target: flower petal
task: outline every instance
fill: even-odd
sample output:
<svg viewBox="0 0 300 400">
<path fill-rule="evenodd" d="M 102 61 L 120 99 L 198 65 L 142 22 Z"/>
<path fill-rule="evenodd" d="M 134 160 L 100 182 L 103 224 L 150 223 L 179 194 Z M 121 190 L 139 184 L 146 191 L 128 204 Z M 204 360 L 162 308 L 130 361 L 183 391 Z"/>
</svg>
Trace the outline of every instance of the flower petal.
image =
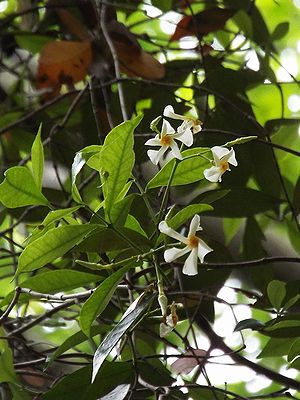
<svg viewBox="0 0 300 400">
<path fill-rule="evenodd" d="M 181 257 L 190 251 L 189 247 L 185 246 L 187 247 L 181 248 L 175 248 L 175 247 L 168 249 L 164 252 L 164 257 L 165 261 L 169 263 Z"/>
<path fill-rule="evenodd" d="M 163 119 L 161 134 L 163 136 L 168 135 L 166 134 L 170 135 L 171 133 L 171 135 L 175 133 L 175 132 L 174 128 L 171 125 L 167 120 Z"/>
<path fill-rule="evenodd" d="M 166 221 L 161 221 L 159 224 L 158 229 L 159 227 L 160 232 L 177 240 L 182 243 L 187 244 L 188 244 L 188 242 L 187 238 L 177 232 L 173 229 L 168 226 Z"/>
<path fill-rule="evenodd" d="M 213 251 L 203 240 L 199 239 L 198 248 L 198 257 L 201 263 L 203 263 L 205 255 Z"/>
<path fill-rule="evenodd" d="M 162 147 L 158 150 L 149 150 L 148 149 L 147 154 L 149 158 L 153 164 L 157 165 L 165 152 L 167 151 L 168 147 Z"/>
<path fill-rule="evenodd" d="M 195 235 L 198 230 L 201 230 L 200 223 L 200 216 L 197 214 L 196 214 L 191 221 L 190 225 L 189 230 L 188 236 Z"/>
<path fill-rule="evenodd" d="M 174 135 L 175 138 L 183 143 L 188 147 L 190 147 L 193 143 L 193 133 L 191 129 L 191 124 L 188 123 L 187 124 L 185 120 L 180 126 L 177 131 L 178 133 Z"/>
<path fill-rule="evenodd" d="M 160 143 L 159 135 L 156 135 L 155 138 L 152 138 L 146 141 L 145 144 L 145 145 L 152 146 L 161 146 L 161 141 Z"/>
<path fill-rule="evenodd" d="M 170 144 L 171 151 L 175 158 L 176 158 L 180 160 L 184 159 L 183 158 L 181 154 L 178 146 L 176 142 L 174 141 L 173 140 Z"/>
<path fill-rule="evenodd" d="M 164 110 L 163 113 L 164 116 L 167 117 L 174 119 L 185 120 L 185 117 L 181 115 L 175 113 L 173 107 L 171 105 L 167 105 Z"/>
<path fill-rule="evenodd" d="M 195 275 L 198 273 L 197 264 L 197 256 L 198 256 L 197 252 L 197 248 L 194 248 L 186 260 L 184 264 L 182 272 L 187 275 L 191 275 L 189 276 Z"/>
<path fill-rule="evenodd" d="M 221 177 L 223 173 L 220 168 L 216 166 L 213 166 L 208 169 L 205 169 L 203 172 L 204 177 L 209 181 L 212 182 L 221 182 Z"/>
<path fill-rule="evenodd" d="M 231 148 L 229 153 L 228 156 L 228 161 L 231 165 L 236 166 L 238 165 L 235 155 L 235 152 L 233 148 Z"/>
<path fill-rule="evenodd" d="M 202 125 L 200 124 L 194 124 L 193 127 L 193 134 L 195 134 L 201 131 L 202 129 Z"/>
<path fill-rule="evenodd" d="M 218 166 L 220 162 L 221 158 L 222 158 L 227 155 L 230 151 L 228 149 L 221 146 L 215 146 L 211 148 L 211 151 L 213 155 L 215 163 Z"/>
</svg>

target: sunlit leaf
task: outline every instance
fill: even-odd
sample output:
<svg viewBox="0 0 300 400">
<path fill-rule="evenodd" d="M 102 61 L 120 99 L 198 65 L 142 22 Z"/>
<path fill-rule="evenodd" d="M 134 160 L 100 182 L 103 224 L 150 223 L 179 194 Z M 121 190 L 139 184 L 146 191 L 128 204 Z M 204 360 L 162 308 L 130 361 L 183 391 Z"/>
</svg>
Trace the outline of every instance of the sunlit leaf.
<svg viewBox="0 0 300 400">
<path fill-rule="evenodd" d="M 43 195 L 38 188 L 34 179 L 30 171 L 26 167 L 20 166 L 16 166 L 9 169 L 4 173 L 5 177 L 4 181 L 0 185 L 0 200 L 4 205 L 9 208 L 14 208 L 26 206 L 31 205 L 42 205 L 46 206 L 49 204 L 47 199 Z"/>
<path fill-rule="evenodd" d="M 44 166 L 44 151 L 41 139 L 41 133 L 42 125 L 40 125 L 38 132 L 32 146 L 31 153 L 32 166 L 33 176 L 35 180 L 37 186 L 40 191 L 42 188 L 42 182 Z"/>
<path fill-rule="evenodd" d="M 110 218 L 111 211 L 114 206 L 114 204 L 131 174 L 134 163 L 135 155 L 133 149 L 133 134 L 135 129 L 142 119 L 142 115 L 139 115 L 131 120 L 124 122 L 115 128 L 107 135 L 101 153 L 101 177 L 103 184 L 103 190 L 105 201 L 105 210 L 108 217 Z"/>
<path fill-rule="evenodd" d="M 285 283 L 281 281 L 277 280 L 273 280 L 268 284 L 267 291 L 269 299 L 274 308 L 278 311 L 279 311 L 282 305 L 284 299 L 286 295 L 286 292 Z"/>
</svg>

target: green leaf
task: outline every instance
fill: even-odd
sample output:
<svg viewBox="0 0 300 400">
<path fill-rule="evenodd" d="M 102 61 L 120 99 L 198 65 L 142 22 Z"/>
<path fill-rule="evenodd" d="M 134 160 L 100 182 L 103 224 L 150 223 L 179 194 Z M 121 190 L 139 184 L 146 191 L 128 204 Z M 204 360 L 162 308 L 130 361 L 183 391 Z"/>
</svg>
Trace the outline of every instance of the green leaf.
<svg viewBox="0 0 300 400">
<path fill-rule="evenodd" d="M 199 214 L 203 212 L 213 210 L 213 207 L 207 204 L 191 204 L 180 211 L 174 216 L 171 218 L 167 220 L 168 226 L 175 230 L 196 214 Z M 160 234 L 157 240 L 156 245 L 160 244 L 163 239 L 164 235 Z"/>
<path fill-rule="evenodd" d="M 172 0 L 152 0 L 152 5 L 160 9 L 165 12 L 171 11 L 170 10 L 172 6 Z"/>
<path fill-rule="evenodd" d="M 280 118 L 276 119 L 273 119 L 266 121 L 264 128 L 271 134 L 275 132 L 284 126 L 290 126 L 299 125 L 300 123 L 300 119 L 298 118 L 288 118 L 290 119 L 284 118 Z"/>
<path fill-rule="evenodd" d="M 300 320 L 295 320 L 289 319 L 291 320 L 283 320 L 273 324 L 273 325 L 265 327 L 261 332 L 262 333 L 266 335 L 271 337 L 286 338 L 296 337 L 300 335 Z M 292 317 L 291 315 L 290 318 Z"/>
<path fill-rule="evenodd" d="M 288 32 L 290 23 L 288 22 L 282 22 L 277 25 L 271 35 L 270 38 L 271 41 L 274 41 L 282 39 Z"/>
<path fill-rule="evenodd" d="M 292 344 L 289 351 L 287 359 L 290 363 L 292 360 L 300 355 L 300 338 L 297 338 Z"/>
<path fill-rule="evenodd" d="M 16 166 L 9 169 L 4 173 L 5 177 L 4 181 L 0 185 L 0 200 L 4 205 L 6 207 L 10 208 L 14 208 L 26 206 L 31 205 L 43 205 L 47 206 L 49 203 L 47 199 L 43 195 L 37 186 L 35 181 L 30 171 L 26 167 L 20 166 Z"/>
<path fill-rule="evenodd" d="M 26 245 L 27 245 L 36 239 L 40 236 L 44 235 L 46 231 L 50 228 L 53 223 L 57 221 L 66 217 L 79 209 L 82 206 L 77 206 L 73 207 L 59 210 L 56 210 L 49 212 L 42 222 L 35 228 L 31 234 L 26 240 Z"/>
<path fill-rule="evenodd" d="M 294 192 L 293 195 L 293 205 L 296 215 L 300 214 L 300 177 L 299 177 L 295 186 Z"/>
<path fill-rule="evenodd" d="M 147 184 L 147 189 L 150 189 L 167 185 L 169 180 L 170 175 L 173 169 L 175 162 L 178 163 L 176 167 L 175 172 L 170 186 L 180 185 L 184 185 L 195 182 L 200 181 L 203 177 L 203 171 L 211 166 L 211 163 L 200 155 L 201 154 L 210 155 L 210 149 L 206 148 L 192 148 L 194 149 L 189 149 L 182 152 L 183 160 L 178 162 L 173 159 L 168 162 Z"/>
<path fill-rule="evenodd" d="M 280 310 L 284 299 L 286 295 L 286 285 L 284 282 L 277 280 L 273 280 L 268 284 L 267 289 L 268 296 L 271 303 L 274 308 L 278 311 Z"/>
<path fill-rule="evenodd" d="M 4 339 L 0 339 L 0 383 L 8 382 L 12 383 L 16 383 L 17 381 L 17 377 L 14 370 L 13 361 L 13 354 L 8 344 L 8 340 L 5 339 L 6 335 L 4 330 L 1 326 L 0 329 L 0 336 Z"/>
<path fill-rule="evenodd" d="M 43 189 L 42 188 L 42 182 L 44 166 L 44 151 L 41 139 L 41 133 L 42 123 L 39 128 L 38 132 L 33 143 L 31 151 L 32 169 L 34 179 L 39 190 Z"/>
<path fill-rule="evenodd" d="M 126 228 L 135 231 L 139 233 L 143 236 L 147 238 L 148 238 L 147 234 L 146 233 L 141 226 L 139 222 L 136 218 L 131 215 L 128 215 L 124 226 Z"/>
<path fill-rule="evenodd" d="M 92 384 L 90 382 L 91 378 L 92 368 L 90 365 L 80 369 L 64 377 L 51 389 L 46 393 L 41 396 L 41 400 L 59 400 L 57 399 L 70 400 L 78 399 L 87 400 L 96 400 L 102 398 L 113 390 L 119 385 L 132 382 L 133 376 L 133 367 L 129 363 L 121 362 L 105 362 L 101 371 Z"/>
<path fill-rule="evenodd" d="M 131 312 L 121 319 L 119 323 L 115 326 L 105 338 L 100 345 L 96 351 L 93 361 L 93 367 L 92 382 L 94 382 L 98 375 L 99 370 L 108 355 L 122 337 L 138 323 L 143 317 L 149 305 L 153 298 L 154 295 L 150 296 L 139 305 Z"/>
<path fill-rule="evenodd" d="M 90 336 L 90 328 L 96 317 L 102 313 L 106 307 L 115 291 L 117 286 L 122 279 L 124 275 L 131 267 L 131 265 L 128 265 L 120 269 L 115 272 L 102 282 L 95 291 L 88 299 L 84 304 L 81 310 L 80 317 L 80 325 L 83 332 L 88 336 Z"/>
<path fill-rule="evenodd" d="M 81 331 L 79 331 L 67 338 L 55 351 L 50 357 L 47 361 L 47 369 L 52 364 L 54 360 L 62 354 L 69 350 L 86 341 L 89 340 L 87 336 Z M 103 325 L 98 325 L 96 326 L 92 326 L 90 330 L 90 337 L 93 337 L 106 331 L 108 329 L 103 327 Z"/>
<path fill-rule="evenodd" d="M 258 358 L 277 357 L 287 355 L 291 346 L 295 339 L 293 338 L 290 339 L 286 338 L 270 338 L 265 346 L 257 357 Z"/>
<path fill-rule="evenodd" d="M 251 18 L 249 16 L 246 11 L 241 9 L 233 15 L 232 19 L 236 22 L 237 26 L 242 30 L 247 38 L 251 39 L 253 34 L 253 27 Z"/>
<path fill-rule="evenodd" d="M 235 326 L 234 331 L 237 332 L 245 329 L 260 330 L 264 325 L 262 322 L 255 319 L 249 318 L 251 319 L 246 319 L 241 321 Z"/>
<path fill-rule="evenodd" d="M 14 37 L 18 45 L 19 46 L 23 49 L 28 50 L 30 53 L 35 54 L 40 52 L 43 46 L 47 43 L 51 41 L 53 41 L 53 37 L 49 36 L 33 34 L 32 35 L 23 33 L 25 34 L 21 35 L 15 35 Z"/>
<path fill-rule="evenodd" d="M 16 274 L 18 275 L 22 272 L 32 271 L 42 267 L 47 264 L 62 256 L 70 250 L 86 236 L 97 228 L 100 229 L 100 227 L 96 225 L 75 225 L 61 226 L 50 230 L 30 244 L 24 249 L 19 258 L 18 267 Z"/>
<path fill-rule="evenodd" d="M 133 150 L 134 138 L 134 131 L 142 119 L 142 114 L 130 120 L 124 122 L 113 129 L 106 137 L 101 153 L 101 166 L 102 170 L 100 171 L 101 179 L 103 183 L 103 192 L 105 200 L 105 211 L 110 221 L 112 211 L 114 204 L 127 182 L 131 175 L 132 169 L 134 165 L 135 155 Z"/>
</svg>

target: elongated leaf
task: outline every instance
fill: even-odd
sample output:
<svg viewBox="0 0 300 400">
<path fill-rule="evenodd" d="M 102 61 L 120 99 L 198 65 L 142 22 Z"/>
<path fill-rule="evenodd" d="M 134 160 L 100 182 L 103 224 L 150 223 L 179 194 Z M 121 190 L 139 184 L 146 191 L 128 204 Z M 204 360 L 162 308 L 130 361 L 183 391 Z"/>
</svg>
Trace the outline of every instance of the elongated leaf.
<svg viewBox="0 0 300 400">
<path fill-rule="evenodd" d="M 206 211 L 210 211 L 213 210 L 213 207 L 207 204 L 191 204 L 180 211 L 174 216 L 168 220 L 167 219 L 168 226 L 175 230 L 179 227 L 189 219 L 193 217 L 195 214 L 199 214 Z M 164 235 L 160 234 L 157 240 L 156 245 L 158 245 L 163 240 L 163 236 Z"/>
<path fill-rule="evenodd" d="M 135 157 L 133 149 L 133 138 L 134 130 L 138 125 L 142 118 L 141 114 L 131 120 L 125 122 L 116 127 L 107 135 L 101 153 L 101 168 L 102 166 L 101 177 L 103 184 L 104 182 L 103 190 L 105 201 L 105 207 L 106 215 L 110 218 L 111 211 L 117 198 L 130 177 L 134 163 Z"/>
<path fill-rule="evenodd" d="M 196 155 L 204 153 L 207 157 L 210 153 L 209 149 L 205 148 L 194 148 L 182 152 L 184 159 L 178 162 L 171 184 L 171 186 L 180 185 L 184 185 L 195 182 L 199 181 L 204 178 L 203 175 L 203 171 L 211 166 L 210 162 L 206 159 L 200 155 L 198 156 Z M 147 185 L 147 189 L 150 189 L 167 185 L 169 180 L 170 175 L 173 169 L 175 162 L 173 158 L 163 167 Z M 194 158 L 190 156 L 195 155 Z"/>
<path fill-rule="evenodd" d="M 0 200 L 4 205 L 9 208 L 14 208 L 26 206 L 31 205 L 43 205 L 47 206 L 49 204 L 47 199 L 43 195 L 37 186 L 35 181 L 30 171 L 26 167 L 20 166 L 16 166 L 9 169 L 4 173 L 5 177 L 4 181 L 0 185 Z"/>
<path fill-rule="evenodd" d="M 295 320 L 289 319 L 291 320 L 283 320 L 276 323 L 263 329 L 261 332 L 266 335 L 272 337 L 285 338 L 298 337 L 300 334 L 300 322 L 299 320 Z M 292 318 L 292 315 L 289 317 Z"/>
<path fill-rule="evenodd" d="M 18 269 L 16 274 L 18 275 L 22 272 L 35 270 L 42 267 L 48 263 L 53 261 L 57 258 L 62 256 L 70 250 L 86 236 L 97 228 L 99 229 L 98 225 L 77 225 L 61 226 L 50 230 L 44 235 L 27 246 L 19 257 Z"/>
<path fill-rule="evenodd" d="M 32 146 L 31 153 L 32 166 L 33 176 L 37 186 L 40 191 L 42 188 L 42 182 L 44 166 L 44 151 L 41 139 L 41 131 L 42 125 L 40 125 L 38 132 Z"/>
<path fill-rule="evenodd" d="M 98 348 L 94 356 L 93 363 L 93 367 L 92 382 L 94 382 L 103 363 L 111 351 L 122 337 L 131 329 L 136 325 L 143 316 L 154 296 L 150 296 L 145 300 L 129 314 L 116 325 L 105 338 Z"/>
<path fill-rule="evenodd" d="M 286 295 L 286 286 L 284 282 L 277 280 L 273 280 L 268 284 L 267 291 L 269 299 L 272 305 L 275 309 L 279 311 Z"/>
<path fill-rule="evenodd" d="M 0 383 L 8 382 L 15 383 L 16 383 L 17 379 L 17 377 L 14 370 L 13 361 L 13 356 L 12 351 L 8 345 L 8 341 L 4 339 L 6 335 L 5 336 L 5 332 L 1 326 L 0 329 L 0 334 L 3 339 L 0 339 Z"/>
<path fill-rule="evenodd" d="M 287 359 L 290 363 L 292 360 L 300 355 L 300 340 L 298 337 L 292 344 L 289 351 Z"/>
<path fill-rule="evenodd" d="M 270 37 L 271 40 L 274 41 L 282 39 L 288 32 L 290 23 L 288 22 L 281 22 L 283 23 L 279 23 L 275 28 Z"/>
<path fill-rule="evenodd" d="M 28 279 L 21 283 L 20 285 L 22 288 L 26 288 L 42 293 L 56 293 L 62 291 L 66 291 L 78 288 L 94 282 L 98 282 L 104 279 L 103 277 L 95 274 L 76 271 L 65 269 L 63 270 L 49 271 L 39 274 Z M 15 292 L 11 291 L 0 303 L 0 307 L 1 307 L 10 303 L 12 299 Z"/>
<path fill-rule="evenodd" d="M 35 228 L 31 234 L 26 240 L 26 245 L 38 238 L 40 236 L 44 235 L 46 231 L 50 229 L 52 224 L 57 221 L 69 215 L 78 210 L 81 206 L 75 206 L 77 207 L 68 208 L 49 212 L 42 222 Z"/>
<path fill-rule="evenodd" d="M 47 369 L 51 365 L 54 360 L 62 354 L 80 344 L 88 340 L 88 337 L 81 331 L 79 331 L 67 338 L 55 351 L 51 356 L 47 362 Z M 92 326 L 90 330 L 90 337 L 93 337 L 101 333 L 105 332 L 108 328 L 104 328 L 102 324 L 97 326 Z"/>
<path fill-rule="evenodd" d="M 90 365 L 80 369 L 63 378 L 50 390 L 46 393 L 42 395 L 41 400 L 59 400 L 57 399 L 70 400 L 78 399 L 87 400 L 93 400 L 102 399 L 105 395 L 109 393 L 119 385 L 129 383 L 131 383 L 133 376 L 133 370 L 132 365 L 122 362 L 115 362 L 113 363 L 105 362 L 102 370 L 93 383 L 93 384 L 90 383 L 90 379 L 92 371 L 92 367 Z"/>
<path fill-rule="evenodd" d="M 281 356 L 287 355 L 292 344 L 295 340 L 294 338 L 270 338 L 265 346 L 257 357 L 258 358 L 276 357 Z"/>
<path fill-rule="evenodd" d="M 235 332 L 240 331 L 246 329 L 258 330 L 262 328 L 264 325 L 262 322 L 255 319 L 249 318 L 251 319 L 246 319 L 239 322 L 238 323 L 234 329 Z"/>
<path fill-rule="evenodd" d="M 90 335 L 90 328 L 96 317 L 102 313 L 106 307 L 115 291 L 118 284 L 122 279 L 124 275 L 129 269 L 131 265 L 122 268 L 118 270 L 102 282 L 96 290 L 83 305 L 80 315 L 80 323 L 82 331 L 88 336 Z"/>
</svg>

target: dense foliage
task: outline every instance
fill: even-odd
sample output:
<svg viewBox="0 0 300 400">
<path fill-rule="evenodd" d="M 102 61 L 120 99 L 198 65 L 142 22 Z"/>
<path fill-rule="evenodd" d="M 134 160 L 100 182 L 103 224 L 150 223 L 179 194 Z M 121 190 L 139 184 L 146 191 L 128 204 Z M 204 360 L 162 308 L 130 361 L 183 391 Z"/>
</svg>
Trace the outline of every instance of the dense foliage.
<svg viewBox="0 0 300 400">
<path fill-rule="evenodd" d="M 299 2 L 264 0 L 188 0 L 116 1 L 88 0 L 66 1 L 0 0 L 1 54 L 0 90 L 1 102 L 0 132 L 2 181 L 0 188 L 0 395 L 4 400 L 109 399 L 236 399 L 299 398 L 300 342 L 300 273 L 300 217 L 299 84 L 297 78 L 297 28 L 299 24 Z"/>
</svg>

